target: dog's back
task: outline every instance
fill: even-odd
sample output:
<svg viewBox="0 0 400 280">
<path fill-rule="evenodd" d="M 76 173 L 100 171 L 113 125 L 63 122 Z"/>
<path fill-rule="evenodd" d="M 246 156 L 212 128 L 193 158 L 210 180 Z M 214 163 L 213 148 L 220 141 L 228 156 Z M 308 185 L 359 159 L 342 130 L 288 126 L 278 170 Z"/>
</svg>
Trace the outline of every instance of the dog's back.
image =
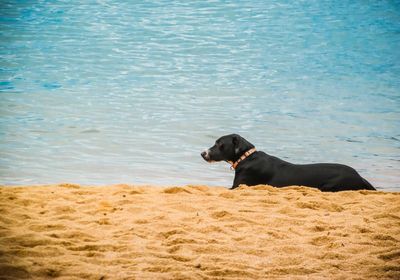
<svg viewBox="0 0 400 280">
<path fill-rule="evenodd" d="M 235 181 L 233 187 L 237 187 L 238 183 L 250 185 L 267 184 L 277 187 L 281 187 L 295 185 L 300 185 L 318 188 L 323 191 L 332 191 L 355 190 L 363 189 L 372 190 L 376 190 L 370 183 L 359 175 L 356 170 L 346 165 L 331 163 L 321 163 L 300 165 L 287 162 L 273 156 L 268 155 L 263 152 L 257 152 L 248 160 L 243 162 L 237 170 Z"/>
</svg>

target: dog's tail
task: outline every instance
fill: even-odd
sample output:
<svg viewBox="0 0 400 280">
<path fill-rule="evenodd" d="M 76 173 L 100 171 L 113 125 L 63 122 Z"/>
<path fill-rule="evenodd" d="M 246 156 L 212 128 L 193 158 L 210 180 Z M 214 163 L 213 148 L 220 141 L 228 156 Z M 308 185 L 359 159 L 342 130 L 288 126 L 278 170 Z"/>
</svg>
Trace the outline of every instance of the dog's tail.
<svg viewBox="0 0 400 280">
<path fill-rule="evenodd" d="M 366 179 L 362 178 L 362 179 L 364 183 L 366 191 L 367 190 L 376 190 Z"/>
</svg>

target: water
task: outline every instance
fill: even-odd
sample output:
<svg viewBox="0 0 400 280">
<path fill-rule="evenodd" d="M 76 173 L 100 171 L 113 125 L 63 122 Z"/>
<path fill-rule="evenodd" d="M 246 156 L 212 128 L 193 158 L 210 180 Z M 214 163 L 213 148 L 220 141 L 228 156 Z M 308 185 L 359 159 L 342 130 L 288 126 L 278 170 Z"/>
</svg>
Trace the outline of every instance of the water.
<svg viewBox="0 0 400 280">
<path fill-rule="evenodd" d="M 400 191 L 400 3 L 395 1 L 231 1 L 83 1 L 15 1 L 1 1 L 0 124 L 0 183 L 13 185 L 70 182 L 95 185 L 119 183 L 174 185 L 179 184 L 204 184 L 230 187 L 234 176 L 226 163 L 208 164 L 200 157 L 200 152 L 214 143 L 219 136 L 234 132 L 243 135 L 260 150 L 296 163 L 337 162 L 351 165 L 380 189 Z"/>
</svg>

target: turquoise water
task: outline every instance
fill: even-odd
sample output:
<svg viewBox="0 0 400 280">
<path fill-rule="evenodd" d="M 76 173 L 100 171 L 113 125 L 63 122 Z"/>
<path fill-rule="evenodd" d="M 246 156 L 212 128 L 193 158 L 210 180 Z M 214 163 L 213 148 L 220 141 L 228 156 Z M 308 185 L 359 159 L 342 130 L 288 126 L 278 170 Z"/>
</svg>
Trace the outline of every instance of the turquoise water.
<svg viewBox="0 0 400 280">
<path fill-rule="evenodd" d="M 0 184 L 37 184 L 67 182 L 98 185 L 113 183 L 152 184 L 202 184 L 231 186 L 233 175 L 226 163 L 208 164 L 200 157 L 200 152 L 211 145 L 219 136 L 234 132 L 243 135 L 260 150 L 296 163 L 339 162 L 353 166 L 379 189 L 400 191 L 400 3 L 395 1 L 233 1 L 2 1 L 0 11 L 1 42 L 0 89 Z"/>
</svg>

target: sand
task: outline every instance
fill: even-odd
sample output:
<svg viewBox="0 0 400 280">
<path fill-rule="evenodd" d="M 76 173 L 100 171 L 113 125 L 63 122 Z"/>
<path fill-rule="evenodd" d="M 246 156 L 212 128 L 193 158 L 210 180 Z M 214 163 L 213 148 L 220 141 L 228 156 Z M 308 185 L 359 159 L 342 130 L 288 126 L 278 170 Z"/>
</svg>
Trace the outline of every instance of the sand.
<svg viewBox="0 0 400 280">
<path fill-rule="evenodd" d="M 0 186 L 0 279 L 222 279 L 400 279 L 400 193 L 364 191 L 352 191 L 336 193 L 323 193 L 314 189 L 302 187 L 293 187 L 278 189 L 269 186 L 243 187 L 232 191 L 224 188 L 200 186 L 164 187 L 118 185 L 101 187 L 86 187 L 69 184 L 49 186 L 13 187 Z"/>
</svg>

